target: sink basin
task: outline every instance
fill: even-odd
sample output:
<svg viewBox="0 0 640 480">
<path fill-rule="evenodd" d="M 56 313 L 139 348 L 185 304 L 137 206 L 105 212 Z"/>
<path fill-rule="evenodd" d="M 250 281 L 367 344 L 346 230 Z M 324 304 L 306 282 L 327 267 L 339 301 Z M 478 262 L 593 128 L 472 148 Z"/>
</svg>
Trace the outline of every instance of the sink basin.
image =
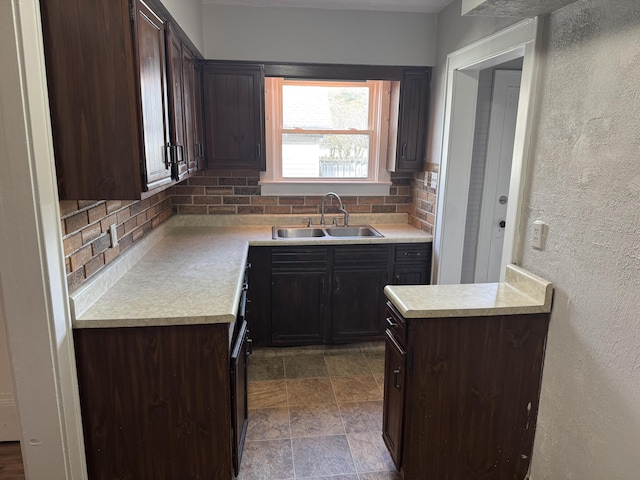
<svg viewBox="0 0 640 480">
<path fill-rule="evenodd" d="M 274 226 L 272 229 L 272 239 L 291 238 L 305 238 L 324 237 L 325 233 L 323 229 L 319 228 L 309 227 L 283 227 Z"/>
<path fill-rule="evenodd" d="M 368 225 L 364 225 L 360 226 L 334 227 L 326 228 L 326 232 L 329 236 L 336 237 L 383 237 L 380 233 L 372 227 Z"/>
</svg>

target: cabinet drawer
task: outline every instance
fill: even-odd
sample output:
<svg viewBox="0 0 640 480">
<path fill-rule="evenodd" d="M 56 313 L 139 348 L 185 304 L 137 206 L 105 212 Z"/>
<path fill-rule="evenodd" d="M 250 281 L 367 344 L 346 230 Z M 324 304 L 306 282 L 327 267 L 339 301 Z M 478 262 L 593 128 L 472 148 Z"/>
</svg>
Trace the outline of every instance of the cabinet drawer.
<svg viewBox="0 0 640 480">
<path fill-rule="evenodd" d="M 339 267 L 346 266 L 350 267 L 354 266 L 379 267 L 387 268 L 389 255 L 389 248 L 385 245 L 377 245 L 375 246 L 363 246 L 341 247 L 336 247 L 334 253 L 334 266 Z"/>
<path fill-rule="evenodd" d="M 313 247 L 287 248 L 278 247 L 272 249 L 271 258 L 272 270 L 280 270 L 285 269 L 289 271 L 295 271 L 299 270 L 310 271 L 314 271 L 323 270 L 327 267 L 328 253 L 326 248 Z"/>
<path fill-rule="evenodd" d="M 390 302 L 387 302 L 386 307 L 386 316 L 385 318 L 387 329 L 391 332 L 398 343 L 402 348 L 406 348 L 406 336 L 407 334 L 406 321 Z"/>
<path fill-rule="evenodd" d="M 418 261 L 422 262 L 426 262 L 430 259 L 431 253 L 431 243 L 426 244 L 404 245 L 395 247 L 395 254 L 394 258 L 396 262 L 414 262 Z"/>
</svg>

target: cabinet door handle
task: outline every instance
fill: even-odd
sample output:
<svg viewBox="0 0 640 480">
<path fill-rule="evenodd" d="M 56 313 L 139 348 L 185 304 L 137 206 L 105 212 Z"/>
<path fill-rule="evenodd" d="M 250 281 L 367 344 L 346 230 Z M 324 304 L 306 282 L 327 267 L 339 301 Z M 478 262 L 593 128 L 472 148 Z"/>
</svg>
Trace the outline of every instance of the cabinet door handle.
<svg viewBox="0 0 640 480">
<path fill-rule="evenodd" d="M 179 145 L 177 146 L 179 153 L 178 163 L 182 163 L 186 162 L 186 160 L 184 152 L 184 147 L 183 145 Z"/>
<path fill-rule="evenodd" d="M 407 143 L 404 143 L 402 147 L 401 154 L 401 156 L 402 158 L 406 158 L 407 147 Z"/>
<path fill-rule="evenodd" d="M 397 327 L 397 323 L 394 322 L 392 318 L 393 317 L 386 317 L 387 325 L 388 323 L 389 327 Z"/>
<path fill-rule="evenodd" d="M 340 290 L 339 278 L 336 277 L 335 280 L 335 291 L 337 294 Z"/>
<path fill-rule="evenodd" d="M 401 386 L 399 383 L 400 368 L 393 370 L 394 378 L 394 387 L 400 390 Z"/>
<path fill-rule="evenodd" d="M 249 338 L 246 339 L 247 345 L 247 356 L 248 356 L 252 355 L 253 351 L 253 345 L 252 347 L 253 340 Z M 248 332 L 247 333 L 248 335 Z"/>
<path fill-rule="evenodd" d="M 422 256 L 422 252 L 405 252 L 405 257 L 418 257 Z"/>
<path fill-rule="evenodd" d="M 249 299 L 246 300 L 245 314 L 247 314 L 251 312 L 251 300 Z"/>
<path fill-rule="evenodd" d="M 261 144 L 257 143 L 259 144 L 256 144 L 256 154 L 257 158 L 261 158 Z"/>
</svg>

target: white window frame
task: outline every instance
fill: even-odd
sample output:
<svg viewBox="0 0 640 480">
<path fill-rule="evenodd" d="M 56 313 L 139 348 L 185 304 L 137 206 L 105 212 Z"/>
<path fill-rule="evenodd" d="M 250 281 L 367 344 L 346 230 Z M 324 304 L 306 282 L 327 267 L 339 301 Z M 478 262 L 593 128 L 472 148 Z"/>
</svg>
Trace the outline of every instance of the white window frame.
<svg viewBox="0 0 640 480">
<path fill-rule="evenodd" d="M 388 152 L 391 82 L 385 81 L 369 81 L 360 83 L 369 86 L 370 92 L 369 130 L 370 134 L 369 159 L 369 174 L 367 178 L 283 178 L 282 173 L 281 155 L 282 143 L 282 134 L 291 132 L 282 128 L 282 86 L 287 85 L 347 85 L 353 85 L 354 82 L 290 80 L 279 77 L 267 77 L 265 83 L 266 168 L 266 172 L 261 172 L 261 195 L 321 195 L 330 190 L 340 194 L 365 196 L 389 194 L 391 182 L 389 173 L 386 168 Z M 350 133 L 345 131 L 335 131 L 334 133 Z M 313 132 L 311 129 L 304 132 Z"/>
</svg>

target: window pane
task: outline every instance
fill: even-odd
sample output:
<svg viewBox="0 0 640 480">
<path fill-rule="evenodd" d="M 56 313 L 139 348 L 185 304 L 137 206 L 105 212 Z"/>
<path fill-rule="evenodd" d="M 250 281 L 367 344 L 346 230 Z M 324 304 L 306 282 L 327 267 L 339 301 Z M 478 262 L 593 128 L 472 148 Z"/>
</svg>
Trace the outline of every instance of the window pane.
<svg viewBox="0 0 640 480">
<path fill-rule="evenodd" d="M 282 134 L 282 177 L 288 178 L 368 178 L 369 146 L 369 134 Z"/>
<path fill-rule="evenodd" d="M 351 129 L 364 130 L 368 129 L 369 95 L 369 87 L 308 86 L 283 85 L 283 129 L 329 130 L 346 130 Z"/>
</svg>

